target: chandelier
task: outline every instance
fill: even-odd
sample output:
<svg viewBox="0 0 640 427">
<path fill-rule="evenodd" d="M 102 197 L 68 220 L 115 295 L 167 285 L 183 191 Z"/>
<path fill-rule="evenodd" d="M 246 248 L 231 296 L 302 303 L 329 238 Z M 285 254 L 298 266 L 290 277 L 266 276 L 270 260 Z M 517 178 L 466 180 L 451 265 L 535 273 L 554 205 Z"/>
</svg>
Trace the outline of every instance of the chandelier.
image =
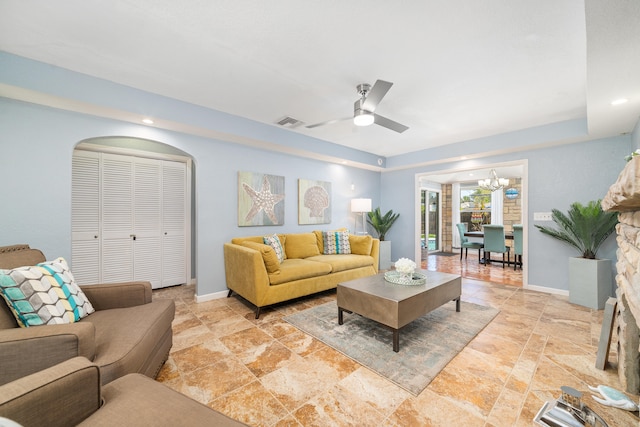
<svg viewBox="0 0 640 427">
<path fill-rule="evenodd" d="M 488 179 L 480 180 L 478 181 L 478 185 L 482 188 L 492 191 L 492 192 L 503 188 L 509 185 L 509 180 L 504 178 L 498 178 L 497 174 L 495 169 L 491 169 Z"/>
</svg>

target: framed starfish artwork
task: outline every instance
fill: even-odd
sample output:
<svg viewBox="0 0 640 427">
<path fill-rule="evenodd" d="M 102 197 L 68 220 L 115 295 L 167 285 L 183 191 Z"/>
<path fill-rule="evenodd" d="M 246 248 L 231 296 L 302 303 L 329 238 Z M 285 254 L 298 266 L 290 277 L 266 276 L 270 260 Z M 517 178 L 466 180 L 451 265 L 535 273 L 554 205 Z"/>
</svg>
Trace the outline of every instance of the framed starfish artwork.
<svg viewBox="0 0 640 427">
<path fill-rule="evenodd" d="M 331 201 L 332 197 L 331 190 L 331 183 L 329 182 L 299 179 L 298 184 L 299 195 L 298 202 L 298 222 L 300 225 L 313 224 L 327 224 L 331 222 Z"/>
<path fill-rule="evenodd" d="M 280 225 L 284 225 L 284 201 L 285 197 L 284 186 L 284 176 L 279 176 L 250 172 L 238 172 L 238 226 L 259 226 Z"/>
</svg>

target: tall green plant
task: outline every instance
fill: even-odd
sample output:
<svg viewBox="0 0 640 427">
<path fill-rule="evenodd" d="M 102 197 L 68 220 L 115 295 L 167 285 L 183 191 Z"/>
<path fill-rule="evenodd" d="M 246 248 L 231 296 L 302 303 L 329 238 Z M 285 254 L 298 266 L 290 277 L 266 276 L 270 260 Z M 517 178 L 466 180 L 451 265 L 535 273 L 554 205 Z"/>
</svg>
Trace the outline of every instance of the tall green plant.
<svg viewBox="0 0 640 427">
<path fill-rule="evenodd" d="M 397 219 L 400 214 L 394 214 L 392 210 L 388 211 L 385 215 L 382 215 L 379 207 L 368 213 L 368 218 L 367 222 L 371 225 L 378 234 L 379 240 L 384 241 L 386 234 Z"/>
<path fill-rule="evenodd" d="M 541 232 L 566 243 L 575 248 L 579 251 L 583 258 L 594 259 L 600 246 L 615 229 L 615 227 L 618 222 L 618 217 L 616 212 L 607 212 L 603 211 L 599 200 L 595 201 L 590 201 L 587 205 L 583 205 L 578 202 L 573 203 L 566 215 L 556 209 L 552 209 L 552 219 L 559 228 L 555 229 L 539 225 L 535 225 Z"/>
</svg>

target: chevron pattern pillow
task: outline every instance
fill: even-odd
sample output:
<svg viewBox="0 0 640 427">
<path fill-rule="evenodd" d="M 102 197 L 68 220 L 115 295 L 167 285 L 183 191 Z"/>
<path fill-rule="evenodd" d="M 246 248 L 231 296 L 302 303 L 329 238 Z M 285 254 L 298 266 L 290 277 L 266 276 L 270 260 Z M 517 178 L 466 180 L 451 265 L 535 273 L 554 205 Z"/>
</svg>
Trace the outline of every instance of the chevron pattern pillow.
<svg viewBox="0 0 640 427">
<path fill-rule="evenodd" d="M 49 324 L 56 324 L 73 323 L 95 311 L 84 293 L 76 283 L 72 274 L 64 258 L 59 258 L 53 261 L 44 262 L 34 266 L 26 266 L 8 270 L 0 269 L 0 293 L 16 318 L 20 327 L 26 327 Z"/>
</svg>

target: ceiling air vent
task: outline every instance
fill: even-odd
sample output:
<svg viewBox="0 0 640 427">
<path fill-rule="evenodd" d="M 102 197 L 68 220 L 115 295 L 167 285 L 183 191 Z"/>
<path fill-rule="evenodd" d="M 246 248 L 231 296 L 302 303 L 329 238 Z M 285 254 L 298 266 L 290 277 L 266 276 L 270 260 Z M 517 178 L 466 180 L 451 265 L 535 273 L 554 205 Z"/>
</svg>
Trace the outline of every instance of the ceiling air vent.
<svg viewBox="0 0 640 427">
<path fill-rule="evenodd" d="M 281 126 L 289 128 L 295 128 L 300 126 L 305 123 L 301 121 L 296 119 L 289 116 L 285 116 L 277 121 L 275 123 Z"/>
</svg>

